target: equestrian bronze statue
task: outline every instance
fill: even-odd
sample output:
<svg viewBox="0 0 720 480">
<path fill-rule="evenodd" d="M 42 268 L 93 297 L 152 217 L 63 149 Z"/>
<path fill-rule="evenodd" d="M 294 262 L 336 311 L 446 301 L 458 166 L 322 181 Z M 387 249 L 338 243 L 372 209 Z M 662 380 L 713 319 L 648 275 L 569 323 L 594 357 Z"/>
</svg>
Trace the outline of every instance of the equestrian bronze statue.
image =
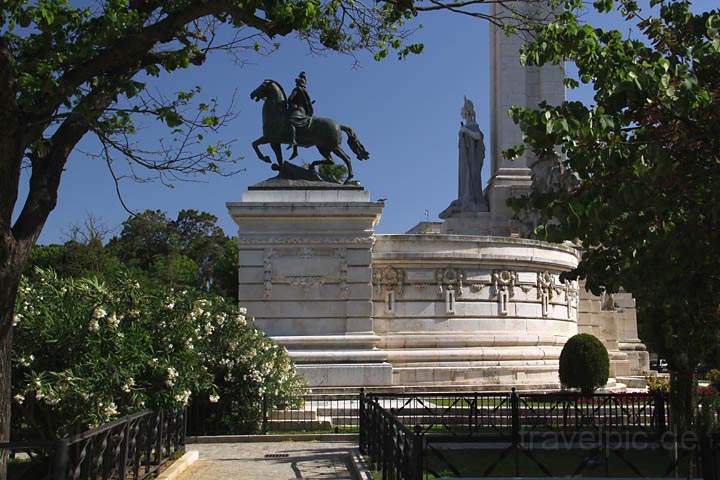
<svg viewBox="0 0 720 480">
<path fill-rule="evenodd" d="M 347 168 L 347 176 L 344 183 L 352 183 L 353 171 L 350 156 L 341 148 L 342 132 L 348 135 L 347 144 L 359 160 L 369 159 L 369 154 L 350 127 L 340 124 L 329 118 L 315 117 L 312 102 L 306 88 L 306 77 L 303 71 L 296 81 L 296 87 L 288 100 L 281 85 L 273 80 L 266 80 L 250 94 L 251 99 L 264 102 L 262 111 L 263 135 L 251 144 L 260 159 L 271 164 L 272 160 L 259 149 L 259 145 L 270 144 L 278 162 L 273 165 L 273 169 L 279 171 L 281 176 L 296 178 L 324 180 L 314 171 L 318 165 L 334 165 L 331 153 L 344 161 Z M 281 144 L 287 144 L 294 150 L 290 159 L 297 157 L 297 146 L 317 148 L 324 159 L 311 162 L 307 170 L 294 166 L 289 162 L 283 162 Z"/>
</svg>

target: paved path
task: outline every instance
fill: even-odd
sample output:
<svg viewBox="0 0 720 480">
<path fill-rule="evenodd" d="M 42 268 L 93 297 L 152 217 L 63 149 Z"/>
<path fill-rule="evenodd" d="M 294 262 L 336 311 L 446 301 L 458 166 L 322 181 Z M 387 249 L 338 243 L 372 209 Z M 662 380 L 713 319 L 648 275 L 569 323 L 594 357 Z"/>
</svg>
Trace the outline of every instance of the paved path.
<svg viewBox="0 0 720 480">
<path fill-rule="evenodd" d="M 181 480 L 292 480 L 296 479 L 317 480 L 354 480 L 350 464 L 350 452 L 358 447 L 355 442 L 255 442 L 248 443 L 189 444 L 187 450 L 199 450 L 199 460 L 181 476 Z"/>
</svg>

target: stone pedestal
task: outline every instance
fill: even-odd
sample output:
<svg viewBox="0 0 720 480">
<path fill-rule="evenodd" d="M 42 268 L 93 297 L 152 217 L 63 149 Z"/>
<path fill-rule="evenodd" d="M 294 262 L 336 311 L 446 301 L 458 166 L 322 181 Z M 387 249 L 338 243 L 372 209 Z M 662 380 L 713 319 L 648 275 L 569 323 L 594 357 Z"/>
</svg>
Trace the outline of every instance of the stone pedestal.
<svg viewBox="0 0 720 480">
<path fill-rule="evenodd" d="M 492 228 L 490 220 L 490 212 L 463 212 L 455 214 L 451 217 L 445 219 L 440 228 L 440 233 L 447 234 L 488 236 L 492 234 Z"/>
<path fill-rule="evenodd" d="M 383 202 L 369 202 L 369 194 L 362 187 L 316 182 L 271 179 L 249 188 L 240 201 L 227 203 L 228 210 L 238 226 L 239 258 L 239 301 L 255 319 L 256 325 L 285 347 L 310 386 L 390 385 L 392 378 L 392 371 L 384 353 L 375 348 L 380 339 L 373 331 L 371 253 L 374 229 L 382 214 Z"/>
</svg>

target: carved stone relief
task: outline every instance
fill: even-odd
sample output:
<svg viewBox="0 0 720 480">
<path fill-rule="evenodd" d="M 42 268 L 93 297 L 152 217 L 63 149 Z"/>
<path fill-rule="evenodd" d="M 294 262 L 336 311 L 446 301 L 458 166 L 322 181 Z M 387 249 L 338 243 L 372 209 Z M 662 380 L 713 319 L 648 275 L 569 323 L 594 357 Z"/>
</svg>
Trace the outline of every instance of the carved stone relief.
<svg viewBox="0 0 720 480">
<path fill-rule="evenodd" d="M 552 274 L 546 271 L 537 273 L 537 297 L 541 302 L 541 306 L 542 316 L 546 317 L 549 313 L 549 306 L 555 292 L 554 285 L 554 278 Z"/>
<path fill-rule="evenodd" d="M 518 281 L 518 276 L 517 272 L 506 270 L 494 270 L 491 279 L 493 287 L 492 297 L 497 297 L 499 309 L 499 314 L 504 315 L 508 314 L 507 306 L 510 298 L 514 297 L 514 289 Z"/>
<path fill-rule="evenodd" d="M 349 288 L 347 284 L 348 266 L 346 248 L 328 248 L 303 246 L 296 248 L 266 248 L 264 252 L 264 299 L 271 299 L 273 283 L 286 283 L 292 286 L 301 288 L 306 295 L 311 288 L 320 286 L 329 283 L 338 283 L 340 291 L 340 297 L 346 299 L 349 295 Z"/>
<path fill-rule="evenodd" d="M 372 282 L 374 286 L 383 290 L 384 291 L 391 291 L 401 295 L 403 292 L 405 284 L 406 274 L 404 270 L 390 266 L 384 266 L 373 269 Z"/>
<path fill-rule="evenodd" d="M 465 274 L 463 270 L 449 267 L 447 268 L 443 268 L 436 270 L 435 277 L 438 288 L 440 294 L 442 294 L 444 290 L 454 290 L 457 297 L 462 296 L 463 283 L 465 278 Z"/>
<path fill-rule="evenodd" d="M 347 248 L 338 248 L 336 251 L 336 255 L 338 259 L 339 265 L 339 281 L 340 295 L 342 299 L 347 299 L 349 296 L 350 290 L 347 284 L 348 267 L 347 252 Z"/>
<path fill-rule="evenodd" d="M 579 293 L 578 284 L 576 280 L 570 281 L 565 279 L 565 292 L 567 308 L 567 318 L 570 319 L 572 318 L 572 309 L 578 307 Z"/>
<path fill-rule="evenodd" d="M 270 300 L 272 293 L 272 285 L 273 263 L 273 259 L 275 255 L 274 249 L 270 248 L 264 249 L 263 264 L 264 269 L 263 280 L 264 292 L 262 297 L 266 300 Z"/>
</svg>

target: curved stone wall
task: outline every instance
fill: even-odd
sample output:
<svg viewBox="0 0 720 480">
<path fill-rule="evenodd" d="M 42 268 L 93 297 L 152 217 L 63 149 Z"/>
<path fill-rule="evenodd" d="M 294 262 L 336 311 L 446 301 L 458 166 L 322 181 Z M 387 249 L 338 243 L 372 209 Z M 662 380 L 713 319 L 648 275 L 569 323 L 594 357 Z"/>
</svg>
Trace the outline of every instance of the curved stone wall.
<svg viewBox="0 0 720 480">
<path fill-rule="evenodd" d="M 428 234 L 414 235 L 376 235 L 372 253 L 373 285 L 373 331 L 381 338 L 378 346 L 387 356 L 387 360 L 392 366 L 392 384 L 397 386 L 430 385 L 484 385 L 490 387 L 508 383 L 549 388 L 558 386 L 557 370 L 560 351 L 567 338 L 577 333 L 578 289 L 576 282 L 560 282 L 559 274 L 577 265 L 578 255 L 575 248 L 518 238 Z"/>
</svg>

